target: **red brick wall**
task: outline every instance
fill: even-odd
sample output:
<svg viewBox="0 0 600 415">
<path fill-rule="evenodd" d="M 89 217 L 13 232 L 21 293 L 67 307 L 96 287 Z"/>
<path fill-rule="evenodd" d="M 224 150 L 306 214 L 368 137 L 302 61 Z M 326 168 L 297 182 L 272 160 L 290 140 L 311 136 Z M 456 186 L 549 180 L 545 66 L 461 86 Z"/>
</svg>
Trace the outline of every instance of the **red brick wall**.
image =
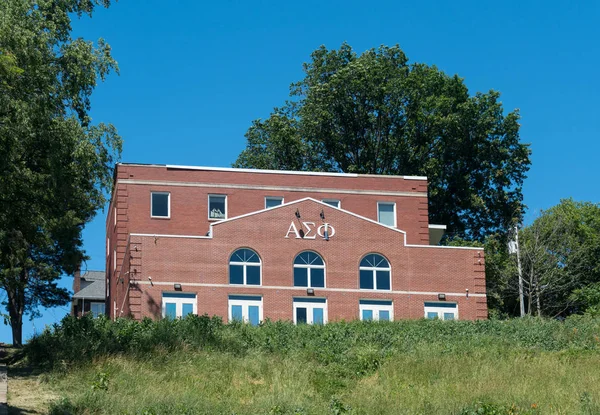
<svg viewBox="0 0 600 415">
<path fill-rule="evenodd" d="M 227 317 L 227 300 L 229 294 L 263 295 L 264 318 L 292 320 L 292 297 L 306 295 L 306 289 L 293 289 L 293 259 L 302 250 L 314 250 L 322 256 L 326 264 L 326 290 L 315 288 L 315 297 L 327 297 L 329 320 L 358 318 L 358 299 L 375 298 L 394 300 L 395 318 L 419 318 L 423 316 L 423 302 L 437 300 L 437 293 L 446 293 L 448 301 L 458 302 L 460 319 L 487 318 L 486 298 L 472 294 L 485 294 L 484 258 L 481 250 L 412 246 L 404 246 L 404 234 L 312 201 L 305 201 L 215 225 L 213 229 L 213 237 L 200 239 L 131 236 L 129 249 L 136 271 L 134 275 L 140 283 L 130 291 L 131 311 L 135 318 L 160 315 L 162 291 L 173 291 L 173 283 L 181 283 L 184 291 L 198 293 L 198 314 L 209 313 Z M 250 247 L 259 254 L 262 260 L 262 288 L 228 286 L 228 263 L 231 253 L 241 247 Z M 359 263 L 363 256 L 371 252 L 377 252 L 389 259 L 392 270 L 392 290 L 412 293 L 358 291 Z M 320 213 L 324 212 L 326 221 L 335 227 L 336 233 L 328 242 L 322 239 L 296 239 L 293 234 L 285 237 L 292 221 L 301 226 L 295 216 L 296 208 L 301 213 L 301 220 L 321 224 Z M 218 284 L 223 286 L 206 287 L 194 286 L 189 284 Z M 349 292 L 332 291 L 331 289 L 354 290 Z M 153 286 L 148 284 L 148 276 L 152 276 Z M 425 296 L 417 292 L 429 292 Z"/>
</svg>

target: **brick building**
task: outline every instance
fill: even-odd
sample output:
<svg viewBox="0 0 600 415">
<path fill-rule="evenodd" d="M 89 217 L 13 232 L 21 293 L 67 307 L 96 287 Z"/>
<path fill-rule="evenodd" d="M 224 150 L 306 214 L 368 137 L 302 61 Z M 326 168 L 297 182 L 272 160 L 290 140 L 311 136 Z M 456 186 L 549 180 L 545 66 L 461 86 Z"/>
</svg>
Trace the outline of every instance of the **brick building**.
<svg viewBox="0 0 600 415">
<path fill-rule="evenodd" d="M 487 317 L 483 250 L 478 248 L 435 246 L 446 227 L 428 223 L 427 182 L 425 177 L 296 172 L 159 165 L 117 164 L 113 194 L 107 218 L 107 312 L 114 318 L 120 316 L 144 317 L 181 316 L 189 313 L 219 315 L 225 320 L 242 319 L 254 324 L 264 319 L 317 323 L 336 320 L 369 319 L 387 320 L 407 318 L 482 319 Z"/>
</svg>

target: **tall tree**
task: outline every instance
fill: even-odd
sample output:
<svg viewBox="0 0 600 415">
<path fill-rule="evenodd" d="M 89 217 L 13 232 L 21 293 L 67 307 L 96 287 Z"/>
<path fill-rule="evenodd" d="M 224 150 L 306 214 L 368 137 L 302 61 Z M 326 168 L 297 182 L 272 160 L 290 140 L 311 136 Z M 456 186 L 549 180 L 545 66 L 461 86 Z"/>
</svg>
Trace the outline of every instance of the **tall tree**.
<svg viewBox="0 0 600 415">
<path fill-rule="evenodd" d="M 483 241 L 486 235 L 505 231 L 508 224 L 523 211 L 521 187 L 530 163 L 528 145 L 519 142 L 518 110 L 505 114 L 497 92 L 470 94 L 461 77 L 447 75 L 435 67 L 417 63 L 409 64 L 408 59 L 398 46 L 374 48 L 359 55 L 345 42 L 338 50 L 328 50 L 323 46 L 312 53 L 310 62 L 304 64 L 305 78 L 291 86 L 291 100 L 273 112 L 267 120 L 255 120 L 246 135 L 247 146 L 235 163 L 236 167 L 334 171 L 379 174 L 427 175 L 430 185 L 430 222 L 446 224 L 453 235 L 469 240 Z"/>
<path fill-rule="evenodd" d="M 567 198 L 559 204 L 541 213 L 535 221 L 519 231 L 519 254 L 521 259 L 526 313 L 553 317 L 581 312 L 587 308 L 598 304 L 597 300 L 600 284 L 600 205 L 588 202 L 576 202 Z M 490 305 L 509 315 L 516 315 L 518 308 L 518 274 L 516 264 L 516 255 L 508 255 L 505 243 L 501 243 L 495 238 L 489 238 L 486 242 L 486 274 L 488 282 L 488 298 L 493 299 Z"/>
<path fill-rule="evenodd" d="M 71 37 L 71 16 L 91 15 L 97 6 L 109 7 L 109 0 L 3 0 L 0 4 L 0 287 L 6 291 L 7 320 L 11 324 L 14 345 L 22 344 L 22 320 L 25 313 L 35 313 L 38 306 L 53 306 L 68 303 L 69 292 L 57 286 L 56 281 L 62 273 L 72 274 L 85 258 L 81 235 L 82 227 L 93 218 L 97 210 L 105 204 L 105 196 L 111 185 L 113 165 L 121 150 L 121 139 L 112 125 L 92 124 L 90 116 L 90 96 L 98 81 L 117 68 L 108 45 L 101 39 L 96 43 Z"/>
</svg>

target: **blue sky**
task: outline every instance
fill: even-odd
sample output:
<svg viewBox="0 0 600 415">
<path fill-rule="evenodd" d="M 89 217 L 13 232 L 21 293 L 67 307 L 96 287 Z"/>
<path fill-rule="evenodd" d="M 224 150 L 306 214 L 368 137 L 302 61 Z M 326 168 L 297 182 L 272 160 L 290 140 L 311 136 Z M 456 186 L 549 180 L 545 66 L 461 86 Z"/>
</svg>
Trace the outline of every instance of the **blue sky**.
<svg viewBox="0 0 600 415">
<path fill-rule="evenodd" d="M 360 2 L 356 1 L 250 2 L 219 1 L 215 2 L 147 0 L 143 2 L 122 0 L 108 9 L 74 22 L 74 35 L 93 40 L 102 37 L 110 44 L 120 67 L 120 76 L 112 75 L 95 90 L 92 100 L 94 122 L 113 122 L 124 139 L 123 161 L 130 162 L 217 166 L 230 166 L 245 145 L 244 135 L 252 120 L 267 117 L 273 107 L 281 105 L 288 96 L 289 84 L 302 78 L 302 64 L 319 45 L 336 48 L 345 40 L 358 52 L 378 46 L 399 44 L 411 61 L 434 64 L 447 73 L 463 77 L 471 93 L 499 90 L 506 110 L 521 109 L 521 140 L 532 145 L 532 166 L 524 187 L 525 203 L 529 206 L 528 222 L 541 210 L 555 205 L 563 198 L 600 202 L 600 169 L 596 163 L 600 149 L 600 84 L 598 78 L 600 63 L 600 1 L 525 1 L 394 1 Z M 106 212 L 101 212 L 84 230 L 85 247 L 90 257 L 87 268 L 103 270 L 105 245 L 104 224 Z M 43 318 L 24 322 L 25 338 L 66 314 L 68 307 L 45 310 Z M 11 342 L 10 328 L 0 327 L 0 341 Z M 73 279 L 65 278 L 62 285 L 70 287 Z"/>
</svg>

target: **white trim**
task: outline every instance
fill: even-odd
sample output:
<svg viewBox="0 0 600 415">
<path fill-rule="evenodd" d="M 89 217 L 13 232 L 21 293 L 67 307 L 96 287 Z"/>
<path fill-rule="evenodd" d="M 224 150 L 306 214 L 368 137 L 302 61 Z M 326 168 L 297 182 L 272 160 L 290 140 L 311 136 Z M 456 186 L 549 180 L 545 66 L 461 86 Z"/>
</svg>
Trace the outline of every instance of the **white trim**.
<svg viewBox="0 0 600 415">
<path fill-rule="evenodd" d="M 382 292 L 393 292 L 392 279 L 392 273 L 391 264 L 387 257 L 379 253 L 375 252 L 369 252 L 361 257 L 359 264 L 359 278 L 358 283 L 359 289 L 363 291 Z M 369 255 L 378 255 L 385 259 L 388 265 L 387 267 L 382 267 L 360 266 L 360 264 L 364 258 Z M 381 289 L 377 288 L 377 284 L 376 271 L 389 271 L 389 281 L 390 289 Z M 373 278 L 373 289 L 364 288 L 360 288 L 360 271 L 371 271 Z"/>
<path fill-rule="evenodd" d="M 226 220 L 228 217 L 228 201 L 227 194 L 216 194 L 210 193 L 206 196 L 208 196 L 208 200 L 207 205 L 208 206 L 207 213 L 207 217 L 209 221 L 219 221 Z M 225 211 L 224 214 L 225 218 L 211 218 L 210 201 L 211 197 L 223 197 L 224 199 L 224 207 Z"/>
<path fill-rule="evenodd" d="M 270 200 L 276 200 L 280 202 L 279 204 L 271 207 L 272 208 L 280 205 L 284 204 L 284 197 L 274 196 L 265 196 L 265 205 L 264 203 L 265 209 L 271 209 L 268 207 L 267 206 L 267 201 Z"/>
<path fill-rule="evenodd" d="M 326 298 L 324 302 L 317 302 L 301 301 L 303 302 L 296 301 L 293 297 L 293 323 L 297 325 L 297 308 L 306 308 L 307 315 L 306 316 L 306 324 L 314 324 L 314 308 L 323 308 L 323 324 L 327 324 L 328 320 L 328 303 Z M 323 297 L 318 299 L 323 300 Z"/>
<path fill-rule="evenodd" d="M 447 225 L 441 225 L 433 224 L 429 224 L 428 227 L 430 229 L 434 229 L 445 230 L 447 229 Z"/>
<path fill-rule="evenodd" d="M 175 238 L 179 238 L 200 239 L 212 239 L 212 237 L 203 235 L 204 236 L 192 235 L 184 235 L 162 234 L 152 234 L 134 233 L 130 233 L 130 236 L 143 237 L 156 237 Z"/>
<path fill-rule="evenodd" d="M 223 223 L 248 217 L 276 209 L 306 201 L 312 201 L 327 207 L 333 208 L 332 206 L 325 203 L 321 201 L 308 197 L 304 198 L 285 203 L 281 205 L 270 208 L 252 212 L 238 216 L 212 223 L 211 226 L 215 226 Z M 358 218 L 383 227 L 390 230 L 404 234 L 406 240 L 406 232 L 399 229 L 390 227 L 373 220 L 354 213 L 340 208 L 337 208 L 341 211 L 348 214 Z"/>
<path fill-rule="evenodd" d="M 341 207 L 341 200 L 339 199 L 335 199 L 327 198 L 321 200 L 322 202 L 327 204 L 335 208 L 340 209 Z M 329 203 L 332 202 L 337 202 L 337 206 L 334 206 Z"/>
<path fill-rule="evenodd" d="M 228 321 L 230 324 L 233 320 L 232 315 L 232 306 L 236 305 L 242 307 L 242 317 L 244 323 L 249 323 L 249 306 L 258 306 L 259 310 L 259 324 L 264 320 L 263 311 L 263 300 L 262 295 L 260 300 L 253 300 L 247 299 L 243 300 L 237 299 L 230 299 L 228 296 Z M 243 296 L 242 294 L 238 296 Z M 239 295 L 233 294 L 237 296 Z"/>
<path fill-rule="evenodd" d="M 396 228 L 397 226 L 397 217 L 396 204 L 395 202 L 385 201 L 378 201 L 377 204 L 377 213 L 378 223 L 379 223 L 385 226 L 390 227 Z M 394 224 L 392 225 L 387 225 L 382 223 L 380 217 L 380 205 L 393 205 L 393 214 Z"/>
<path fill-rule="evenodd" d="M 196 187 L 226 189 L 243 189 L 250 190 L 300 192 L 315 193 L 344 194 L 404 197 L 427 197 L 427 192 L 422 192 L 380 191 L 352 189 L 319 188 L 259 185 L 233 184 L 228 184 L 224 183 L 220 184 L 197 182 L 181 182 L 167 181 L 147 180 L 125 179 L 119 179 L 116 184 L 130 184 L 145 185 L 164 186 L 187 187 Z"/>
<path fill-rule="evenodd" d="M 161 292 L 162 306 L 162 317 L 165 318 L 166 316 L 166 303 L 175 303 L 176 307 L 176 317 L 181 318 L 183 313 L 182 308 L 183 304 L 192 304 L 193 308 L 193 314 L 197 315 L 197 299 L 198 297 L 196 293 L 176 292 Z M 194 294 L 194 298 L 187 298 L 165 297 L 162 295 L 166 293 L 169 294 Z"/>
<path fill-rule="evenodd" d="M 321 291 L 337 292 L 360 293 L 364 295 L 366 293 L 381 294 L 385 293 L 387 295 L 393 294 L 404 295 L 415 295 L 434 296 L 437 298 L 439 291 L 433 292 L 411 291 L 399 291 L 377 290 L 354 289 L 334 288 L 317 288 Z M 255 289 L 284 290 L 297 291 L 300 293 L 306 293 L 306 287 L 280 286 L 261 286 L 245 285 L 244 289 Z M 198 287 L 223 288 L 242 287 L 238 285 L 205 283 L 190 283 L 186 282 L 185 286 Z M 136 284 L 141 285 L 172 286 L 177 282 L 166 282 L 152 281 L 152 283 L 148 281 L 135 281 Z M 466 296 L 465 292 L 459 293 L 451 293 L 446 292 L 446 297 L 464 297 Z M 469 293 L 469 297 L 477 297 L 486 298 L 486 294 L 476 293 Z"/>
<path fill-rule="evenodd" d="M 379 315 L 381 311 L 388 311 L 390 317 L 389 321 L 394 321 L 394 309 L 392 300 L 380 300 L 383 301 L 392 301 L 392 305 L 372 304 L 361 304 L 359 299 L 359 319 L 363 322 L 363 310 L 369 310 L 373 311 L 373 321 L 380 321 Z M 373 299 L 362 299 L 365 300 L 375 300 Z"/>
<path fill-rule="evenodd" d="M 171 192 L 159 191 L 151 191 L 150 194 L 150 217 L 156 219 L 169 219 L 171 218 L 170 193 Z M 167 195 L 167 216 L 159 216 L 153 215 L 153 201 L 152 199 L 154 194 L 161 195 Z"/>
<path fill-rule="evenodd" d="M 327 207 L 332 208 L 332 206 L 310 197 L 306 197 L 279 205 L 272 208 L 259 210 L 245 214 L 211 223 L 209 232 L 210 236 L 184 235 L 149 234 L 133 233 L 129 234 L 132 236 L 155 237 L 164 237 L 206 239 L 211 239 L 213 234 L 212 230 L 214 226 L 224 223 L 252 216 L 276 209 L 306 201 L 312 201 Z M 360 219 L 377 225 L 389 230 L 400 233 L 404 235 L 404 246 L 412 248 L 424 248 L 447 249 L 477 250 L 483 252 L 483 247 L 450 246 L 424 245 L 409 244 L 406 242 L 407 236 L 405 231 L 397 228 L 393 228 L 347 210 L 339 208 L 340 211 Z"/>
<path fill-rule="evenodd" d="M 325 262 L 322 256 L 317 252 L 313 250 L 305 250 L 298 253 L 294 258 L 292 263 L 293 273 L 292 277 L 293 279 L 292 284 L 294 284 L 295 275 L 294 274 L 294 269 L 299 268 L 307 269 L 307 286 L 300 286 L 292 285 L 295 287 L 304 288 L 308 288 L 321 289 L 327 287 L 327 283 L 326 266 Z M 309 252 L 315 254 L 320 258 L 324 265 L 302 264 L 295 264 L 295 261 L 298 256 L 305 252 Z M 316 287 L 312 285 L 312 273 L 311 269 L 322 269 L 323 271 L 324 287 Z"/>
<path fill-rule="evenodd" d="M 228 264 L 228 273 L 229 281 L 231 286 L 257 286 L 257 287 L 262 285 L 262 260 L 259 254 L 253 249 L 245 247 L 235 249 L 230 256 L 230 260 Z M 236 252 L 243 249 L 246 249 L 254 253 L 259 260 L 259 263 L 244 261 L 246 262 L 238 261 L 232 261 L 231 258 Z M 255 267 L 259 267 L 259 284 L 247 284 L 247 266 Z M 231 283 L 231 265 L 240 266 L 242 267 L 243 273 L 242 277 L 244 281 L 240 284 L 236 283 Z"/>
<path fill-rule="evenodd" d="M 151 164 L 131 163 L 116 163 L 119 165 L 127 166 L 146 167 L 190 170 L 217 171 L 237 172 L 244 173 L 278 174 L 295 175 L 322 176 L 353 177 L 370 177 L 393 178 L 402 178 L 408 180 L 427 180 L 427 176 L 419 176 L 387 175 L 365 174 L 330 172 L 295 171 L 283 170 L 252 169 L 250 168 L 232 168 L 220 167 L 198 166 L 174 165 Z"/>
<path fill-rule="evenodd" d="M 454 315 L 453 320 L 458 320 L 459 318 L 458 304 L 454 303 L 455 307 L 454 308 L 450 307 L 438 307 L 424 306 L 424 318 L 428 319 L 428 313 L 437 313 L 439 319 L 445 320 L 444 316 L 444 312 L 449 312 L 451 309 Z M 441 302 L 432 301 L 430 302 L 437 303 Z"/>
</svg>

